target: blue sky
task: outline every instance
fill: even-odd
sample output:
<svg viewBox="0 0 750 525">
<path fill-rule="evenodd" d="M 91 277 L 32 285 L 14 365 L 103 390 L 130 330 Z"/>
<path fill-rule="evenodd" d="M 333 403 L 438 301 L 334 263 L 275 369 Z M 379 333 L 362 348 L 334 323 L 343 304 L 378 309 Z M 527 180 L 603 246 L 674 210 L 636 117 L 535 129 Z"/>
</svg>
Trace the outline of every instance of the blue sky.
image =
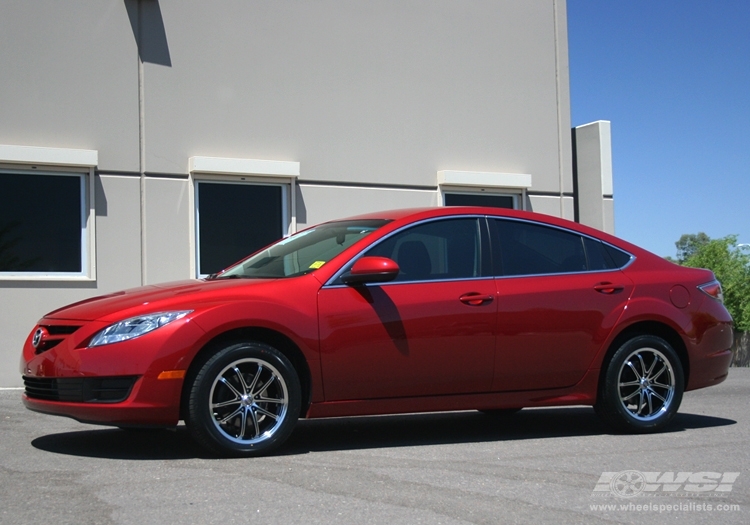
<svg viewBox="0 0 750 525">
<path fill-rule="evenodd" d="M 567 0 L 572 121 L 573 127 L 597 120 L 611 120 L 616 235 L 662 256 L 675 256 L 675 243 L 683 233 L 706 232 L 712 239 L 738 233 L 740 243 L 750 243 L 750 0 L 617 0 Z"/>
</svg>

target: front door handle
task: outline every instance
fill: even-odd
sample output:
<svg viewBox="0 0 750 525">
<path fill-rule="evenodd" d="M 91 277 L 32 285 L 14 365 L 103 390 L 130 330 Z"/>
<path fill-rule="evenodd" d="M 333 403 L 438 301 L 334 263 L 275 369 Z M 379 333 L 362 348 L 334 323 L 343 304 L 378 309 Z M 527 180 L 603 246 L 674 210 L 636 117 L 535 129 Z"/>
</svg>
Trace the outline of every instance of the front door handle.
<svg viewBox="0 0 750 525">
<path fill-rule="evenodd" d="M 624 286 L 611 283 L 612 282 L 603 282 L 594 286 L 594 290 L 595 290 L 601 293 L 610 295 L 612 294 L 621 292 L 624 288 Z"/>
<path fill-rule="evenodd" d="M 465 304 L 472 306 L 479 306 L 491 303 L 494 299 L 493 295 L 488 295 L 482 294 L 475 292 L 470 292 L 460 296 L 459 300 Z"/>
</svg>

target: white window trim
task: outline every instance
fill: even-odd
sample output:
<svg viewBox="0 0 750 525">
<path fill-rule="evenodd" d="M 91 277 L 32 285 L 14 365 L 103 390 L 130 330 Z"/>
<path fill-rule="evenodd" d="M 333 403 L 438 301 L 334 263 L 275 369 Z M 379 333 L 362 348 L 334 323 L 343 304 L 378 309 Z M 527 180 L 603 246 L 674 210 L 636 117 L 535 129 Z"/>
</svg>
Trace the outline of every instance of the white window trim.
<svg viewBox="0 0 750 525">
<path fill-rule="evenodd" d="M 82 272 L 0 272 L 0 281 L 58 281 L 91 282 L 96 280 L 95 184 L 95 170 L 98 163 L 98 150 L 93 150 L 6 145 L 0 145 L 0 169 L 17 173 L 41 174 L 67 176 L 76 175 L 82 177 L 81 192 L 82 201 L 81 214 L 82 231 L 81 243 L 82 249 L 81 258 Z"/>
<path fill-rule="evenodd" d="M 528 174 L 445 170 L 437 171 L 437 181 L 440 205 L 444 206 L 446 193 L 456 194 L 460 193 L 474 195 L 493 194 L 514 197 L 514 208 L 526 210 L 527 190 L 532 186 L 532 176 Z M 519 199 L 521 204 L 519 208 Z"/>
<path fill-rule="evenodd" d="M 300 173 L 300 162 L 197 156 L 189 157 L 189 204 L 191 211 L 189 215 L 190 245 L 191 258 L 190 265 L 191 276 L 204 277 L 198 274 L 199 243 L 196 217 L 197 213 L 197 205 L 196 184 L 201 182 L 240 183 L 282 186 L 282 212 L 283 218 L 282 231 L 286 230 L 287 237 L 297 231 L 296 214 L 296 193 L 297 179 Z"/>
</svg>

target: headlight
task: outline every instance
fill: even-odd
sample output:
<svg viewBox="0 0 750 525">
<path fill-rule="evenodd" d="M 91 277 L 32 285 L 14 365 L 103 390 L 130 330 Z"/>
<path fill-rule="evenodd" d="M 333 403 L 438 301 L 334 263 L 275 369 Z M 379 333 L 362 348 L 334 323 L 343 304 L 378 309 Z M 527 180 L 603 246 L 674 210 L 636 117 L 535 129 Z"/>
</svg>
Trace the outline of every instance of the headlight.
<svg viewBox="0 0 750 525">
<path fill-rule="evenodd" d="M 92 347 L 104 345 L 127 340 L 143 335 L 174 321 L 182 318 L 193 311 L 189 310 L 187 311 L 181 311 L 163 312 L 140 316 L 127 319 L 114 324 L 98 332 L 92 339 L 88 346 Z"/>
</svg>

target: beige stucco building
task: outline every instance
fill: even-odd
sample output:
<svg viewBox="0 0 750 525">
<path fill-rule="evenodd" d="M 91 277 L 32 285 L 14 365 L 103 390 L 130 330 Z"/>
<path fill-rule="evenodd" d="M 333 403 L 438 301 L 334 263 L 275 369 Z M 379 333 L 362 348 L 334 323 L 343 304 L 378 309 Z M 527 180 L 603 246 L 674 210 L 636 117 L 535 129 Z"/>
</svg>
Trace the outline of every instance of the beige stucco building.
<svg viewBox="0 0 750 525">
<path fill-rule="evenodd" d="M 34 1 L 4 0 L 0 9 L 0 193 L 0 386 L 20 386 L 19 357 L 24 338 L 43 314 L 65 304 L 120 289 L 208 274 L 278 237 L 325 220 L 381 209 L 472 202 L 521 208 L 581 221 L 613 231 L 609 124 L 601 121 L 571 133 L 565 0 L 405 0 L 232 1 L 164 0 Z"/>
</svg>

